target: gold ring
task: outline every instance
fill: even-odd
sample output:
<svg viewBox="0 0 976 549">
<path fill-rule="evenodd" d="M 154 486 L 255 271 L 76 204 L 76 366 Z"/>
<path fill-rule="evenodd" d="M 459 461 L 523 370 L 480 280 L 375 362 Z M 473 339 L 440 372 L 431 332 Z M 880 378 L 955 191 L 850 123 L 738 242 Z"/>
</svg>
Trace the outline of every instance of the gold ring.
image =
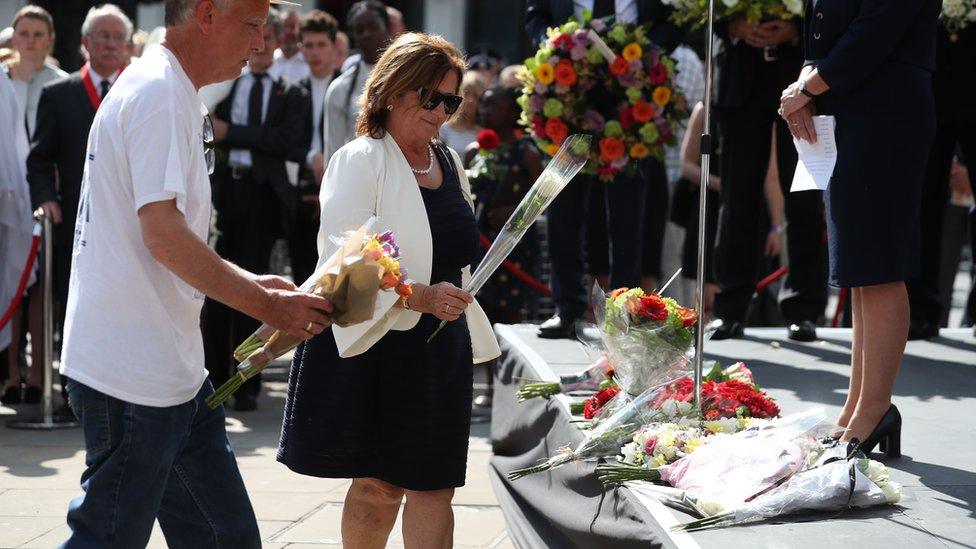
<svg viewBox="0 0 976 549">
<path fill-rule="evenodd" d="M 309 321 L 305 329 L 306 331 L 311 332 L 312 326 L 313 326 L 313 322 L 311 321 Z"/>
</svg>

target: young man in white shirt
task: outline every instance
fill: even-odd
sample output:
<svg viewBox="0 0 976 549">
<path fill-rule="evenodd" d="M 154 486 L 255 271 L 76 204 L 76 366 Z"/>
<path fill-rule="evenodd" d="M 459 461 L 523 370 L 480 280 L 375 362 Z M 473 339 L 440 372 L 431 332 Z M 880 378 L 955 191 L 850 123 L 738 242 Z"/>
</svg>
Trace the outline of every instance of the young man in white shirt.
<svg viewBox="0 0 976 549">
<path fill-rule="evenodd" d="M 329 301 L 294 291 L 294 286 L 281 278 L 254 275 L 224 261 L 205 244 L 210 221 L 210 185 L 207 168 L 212 158 L 205 111 L 197 92 L 201 86 L 237 76 L 252 52 L 264 50 L 262 30 L 269 8 L 269 0 L 169 0 L 166 5 L 166 39 L 123 71 L 99 109 L 91 128 L 77 222 L 61 370 L 71 378 L 67 392 L 84 430 L 87 468 L 81 477 L 84 494 L 71 503 L 66 520 L 72 532 L 64 547 L 145 547 L 157 518 L 170 547 L 261 547 L 261 542 L 253 512 L 225 432 L 223 409 L 211 410 L 203 401 L 214 391 L 207 379 L 198 320 L 205 294 L 295 336 L 309 338 L 329 324 Z"/>
<path fill-rule="evenodd" d="M 338 32 L 338 23 L 332 15 L 320 10 L 312 10 L 303 16 L 300 28 L 300 47 L 310 69 L 310 76 L 298 83 L 307 91 L 311 101 L 311 107 L 306 118 L 306 130 L 311 133 L 307 148 L 297 151 L 293 160 L 302 163 L 298 189 L 299 201 L 292 230 L 289 236 L 289 253 L 294 281 L 300 283 L 312 274 L 318 259 L 317 238 L 319 227 L 319 187 L 324 175 L 326 162 L 324 142 L 324 129 L 326 117 L 325 95 L 330 84 L 340 73 L 334 69 L 334 47 Z"/>
</svg>

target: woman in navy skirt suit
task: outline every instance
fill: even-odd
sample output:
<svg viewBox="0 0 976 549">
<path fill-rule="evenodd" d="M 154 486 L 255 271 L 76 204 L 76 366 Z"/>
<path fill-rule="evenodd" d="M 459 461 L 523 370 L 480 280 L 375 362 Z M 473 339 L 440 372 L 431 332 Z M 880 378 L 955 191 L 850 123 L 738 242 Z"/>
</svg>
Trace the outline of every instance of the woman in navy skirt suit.
<svg viewBox="0 0 976 549">
<path fill-rule="evenodd" d="M 838 160 L 825 197 L 826 201 L 831 285 L 851 288 L 853 320 L 852 367 L 849 394 L 837 424 L 845 428 L 840 440 L 856 439 L 867 454 L 877 445 L 891 457 L 899 456 L 901 417 L 890 400 L 907 339 L 909 310 L 905 281 L 919 274 L 919 204 L 927 159 L 936 128 L 931 76 L 934 69 L 935 37 L 941 5 L 940 0 L 807 0 L 804 39 L 807 60 L 798 80 L 783 91 L 780 111 L 796 138 L 816 141 L 812 115 L 835 115 Z"/>
</svg>

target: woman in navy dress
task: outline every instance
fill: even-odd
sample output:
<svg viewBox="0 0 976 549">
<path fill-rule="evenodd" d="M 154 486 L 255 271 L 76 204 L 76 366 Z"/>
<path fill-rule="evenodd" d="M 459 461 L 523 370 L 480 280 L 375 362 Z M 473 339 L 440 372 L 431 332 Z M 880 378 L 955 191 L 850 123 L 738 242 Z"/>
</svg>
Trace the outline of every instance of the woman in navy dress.
<svg viewBox="0 0 976 549">
<path fill-rule="evenodd" d="M 326 237 L 357 226 L 375 214 L 380 228 L 393 230 L 402 253 L 401 262 L 414 282 L 414 293 L 406 299 L 382 291 L 372 321 L 343 328 L 333 326 L 297 348 L 290 375 L 278 460 L 298 473 L 321 477 L 353 479 L 343 506 L 342 533 L 344 543 L 351 547 L 384 547 L 404 499 L 403 538 L 409 547 L 449 547 L 453 534 L 452 498 L 455 488 L 464 485 L 471 409 L 473 360 L 485 347 L 476 343 L 492 330 L 472 296 L 461 289 L 470 264 L 478 258 L 478 234 L 466 180 L 458 156 L 433 137 L 461 102 L 457 92 L 464 65 L 459 51 L 442 38 L 408 32 L 391 44 L 373 69 L 364 92 L 357 138 L 333 154 L 322 185 L 320 243 L 325 258 L 334 247 Z M 426 342 L 442 320 L 450 321 L 431 343 Z M 498 356 L 495 346 L 482 359 Z"/>
<path fill-rule="evenodd" d="M 826 197 L 831 285 L 851 288 L 853 321 L 852 370 L 848 398 L 837 423 L 846 429 L 841 440 L 857 439 L 865 453 L 877 445 L 891 457 L 899 456 L 901 417 L 890 400 L 907 338 L 910 310 L 904 281 L 919 273 L 919 204 L 928 155 L 936 126 L 931 80 L 937 23 L 942 3 L 938 0 L 807 0 L 804 39 L 807 60 L 798 80 L 783 92 L 780 111 L 796 138 L 816 141 L 812 115 L 835 115 L 838 161 Z"/>
</svg>

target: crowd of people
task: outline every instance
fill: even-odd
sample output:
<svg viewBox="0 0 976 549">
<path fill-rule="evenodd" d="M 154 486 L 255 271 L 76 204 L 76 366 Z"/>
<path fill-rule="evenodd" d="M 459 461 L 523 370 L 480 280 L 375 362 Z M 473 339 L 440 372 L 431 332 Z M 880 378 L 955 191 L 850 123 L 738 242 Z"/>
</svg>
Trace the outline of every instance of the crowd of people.
<svg viewBox="0 0 976 549">
<path fill-rule="evenodd" d="M 896 178 L 910 166 L 926 181 L 917 197 L 910 183 L 896 196 L 833 194 L 789 191 L 797 157 L 791 140 L 805 137 L 814 98 L 863 78 L 832 46 L 812 49 L 820 65 L 805 67 L 803 42 L 820 35 L 796 21 L 720 21 L 713 127 L 705 128 L 702 34 L 671 24 L 664 2 L 529 0 L 524 32 L 536 46 L 553 27 L 584 10 L 647 26 L 648 36 L 678 63 L 677 84 L 693 108 L 666 160 L 642 159 L 636 172 L 607 183 L 583 175 L 565 189 L 547 211 L 546 234 L 533 228 L 478 297 L 461 290 L 469 271 L 545 166 L 546 158 L 519 125 L 520 71 L 487 46 L 464 54 L 444 39 L 406 30 L 401 12 L 376 0 L 357 1 L 340 20 L 325 11 L 278 11 L 261 2 L 224 4 L 208 0 L 167 1 L 165 30 L 140 31 L 120 8 L 108 3 L 89 11 L 80 29 L 85 64 L 69 75 L 50 56 L 56 36 L 53 15 L 32 4 L 17 12 L 0 50 L 0 113 L 5 113 L 1 174 L 3 250 L 27 248 L 30 212 L 38 209 L 53 223 L 53 305 L 65 392 L 88 435 L 111 439 L 88 453 L 87 492 L 68 513 L 73 539 L 78 545 L 116 535 L 104 513 L 125 513 L 123 537 L 134 545 L 144 543 L 156 514 L 168 508 L 164 532 L 178 541 L 186 523 L 251 547 L 259 543 L 252 512 L 223 429 L 223 410 L 207 411 L 202 400 L 234 372 L 233 351 L 262 321 L 304 340 L 293 365 L 278 459 L 298 473 L 356 479 L 347 494 L 343 535 L 366 547 L 385 541 L 404 496 L 406 539 L 449 541 L 453 488 L 463 485 L 472 395 L 472 363 L 489 362 L 499 354 L 489 323 L 521 323 L 536 310 L 545 258 L 556 314 L 538 327 L 540 338 L 572 338 L 586 313 L 590 285 L 658 288 L 665 281 L 666 234 L 685 230 L 679 261 L 688 280 L 696 276 L 701 133 L 717 137 L 708 178 L 705 314 L 714 321 L 715 339 L 740 337 L 751 322 L 756 281 L 783 267 L 776 314 L 793 340 L 813 341 L 825 315 L 829 284 L 851 287 L 856 344 L 852 390 L 876 368 L 876 346 L 896 350 L 898 333 L 882 340 L 863 320 L 900 321 L 881 310 L 899 297 L 879 286 L 907 278 L 911 308 L 909 338 L 936 337 L 947 305 L 938 288 L 946 270 L 942 223 L 951 182 L 955 204 L 973 200 L 976 148 L 967 132 L 976 119 L 965 92 L 974 75 L 976 28 L 937 35 L 932 133 L 936 137 L 880 167 L 885 151 L 847 126 L 837 135 L 845 153 L 840 188 L 854 194 L 856 174 Z M 382 296 L 383 315 L 361 325 L 331 327 L 331 302 L 295 290 L 334 244 L 329 238 L 363 221 L 377 214 L 410 253 L 403 262 L 417 278 L 412 296 Z M 22 296 L 12 295 L 23 266 L 19 256 L 3 265 L 0 297 L 24 297 L 1 341 L 2 404 L 36 403 L 41 395 L 40 345 L 24 357 L 25 343 L 41 336 L 41 296 L 36 283 Z M 214 486 L 226 487 L 218 520 L 189 515 L 189 485 Z M 125 475 L 125 460 L 177 470 L 187 487 L 178 497 L 169 492 L 172 480 Z M 890 404 L 890 386 L 880 386 L 872 413 L 855 414 L 856 398 L 844 407 L 852 426 L 867 433 Z M 867 122 L 903 107 L 891 98 L 891 111 L 862 111 L 864 103 L 828 94 L 816 103 L 850 117 L 851 104 Z M 386 442 L 408 450 L 397 463 L 379 461 L 371 439 L 378 424 Z M 255 410 L 261 381 L 257 375 L 235 395 L 234 410 Z M 889 119 L 888 144 L 926 113 Z M 123 438 L 155 442 L 112 461 Z M 284 240 L 290 263 L 273 274 L 272 250 Z M 138 499 L 144 489 L 159 497 L 127 501 L 105 499 L 111 491 Z M 431 344 L 425 344 L 441 320 L 458 319 Z M 928 50 L 920 43 L 905 42 L 904 51 L 921 59 Z M 116 433 L 103 424 L 126 416 L 125 429 Z M 853 142 L 867 143 L 869 155 L 850 155 Z M 403 390 L 418 397 L 403 405 L 392 396 Z M 817 14 L 830 14 L 834 1 L 821 0 Z M 967 321 L 976 320 L 976 299 L 970 296 Z M 918 217 L 889 227 L 892 215 Z"/>
<path fill-rule="evenodd" d="M 331 156 L 354 137 L 363 87 L 386 46 L 406 30 L 401 12 L 376 0 L 355 3 L 341 22 L 324 10 L 272 12 L 264 26 L 265 52 L 253 55 L 239 77 L 199 91 L 210 112 L 214 168 L 211 176 L 215 217 L 211 243 L 221 255 L 254 272 L 269 272 L 275 243 L 287 242 L 287 275 L 300 282 L 310 275 L 318 258 L 319 188 Z M 717 329 L 714 339 L 740 337 L 746 324 L 785 324 L 790 338 L 810 342 L 827 317 L 828 288 L 825 213 L 820 191 L 788 192 L 797 159 L 788 127 L 776 114 L 779 91 L 791 82 L 803 60 L 798 21 L 770 21 L 759 24 L 720 21 L 712 134 L 715 138 L 708 195 L 704 311 Z M 704 78 L 702 34 L 671 25 L 658 2 L 642 2 L 617 14 L 611 2 L 594 2 L 593 17 L 613 15 L 634 23 L 651 23 L 649 36 L 678 62 L 677 84 L 692 105 L 691 115 L 664 161 L 644 159 L 636 176 L 602 183 L 583 175 L 555 201 L 547 215 L 547 235 L 530 233 L 516 255 L 521 273 L 537 280 L 546 269 L 556 315 L 540 324 L 540 337 L 575 337 L 575 323 L 586 316 L 590 285 L 658 287 L 668 275 L 666 249 L 676 249 L 685 282 L 672 286 L 670 293 L 688 301 L 697 266 L 699 156 Z M 86 64 L 69 76 L 50 55 L 55 39 L 53 17 L 39 6 L 26 6 L 15 15 L 0 54 L 29 142 L 17 144 L 32 208 L 41 208 L 54 225 L 54 308 L 57 333 L 63 323 L 87 134 L 100 101 L 126 66 L 162 34 L 137 30 L 123 11 L 110 4 L 90 10 L 80 30 Z M 480 231 L 490 240 L 545 162 L 518 125 L 519 65 L 507 65 L 491 47 L 480 47 L 468 54 L 460 84 L 461 106 L 439 131 L 439 139 L 461 154 L 472 178 Z M 975 115 L 958 93 L 972 78 L 973 38 L 967 30 L 950 41 L 945 30 L 940 31 L 935 87 L 940 124 L 921 201 L 922 231 L 921 274 L 910 281 L 911 313 L 910 338 L 934 338 L 947 317 L 946 271 L 955 272 L 958 250 L 943 251 L 943 222 L 951 179 L 954 205 L 973 201 L 966 160 L 974 155 L 964 128 Z M 40 369 L 24 367 L 43 360 L 36 344 L 29 361 L 24 355 L 26 335 L 40 332 L 39 285 L 32 285 L 11 325 L 13 335 L 0 360 L 4 404 L 39 401 Z M 233 368 L 230 350 L 256 327 L 255 321 L 207 299 L 202 320 L 208 368 L 215 383 L 225 380 Z M 489 285 L 492 321 L 510 323 L 536 317 L 541 296 L 535 286 L 503 270 Z M 546 29 L 582 12 L 582 3 L 528 1 L 525 32 L 537 46 Z M 754 307 L 756 281 L 786 266 L 774 299 L 764 292 L 766 308 Z M 489 170 L 481 165 L 479 133 L 486 129 L 503 138 Z M 235 400 L 238 410 L 254 409 L 260 380 L 256 377 Z M 976 301 L 972 299 L 963 322 L 972 323 Z M 684 244 L 665 245 L 665 233 Z"/>
</svg>

